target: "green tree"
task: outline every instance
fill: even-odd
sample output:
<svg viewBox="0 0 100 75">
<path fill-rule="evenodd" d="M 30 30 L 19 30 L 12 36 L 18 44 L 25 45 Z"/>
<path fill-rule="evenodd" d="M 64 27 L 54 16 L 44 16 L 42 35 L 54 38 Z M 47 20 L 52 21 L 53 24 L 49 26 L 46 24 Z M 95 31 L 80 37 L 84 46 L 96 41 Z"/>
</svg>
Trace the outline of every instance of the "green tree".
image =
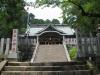
<svg viewBox="0 0 100 75">
<path fill-rule="evenodd" d="M 30 13 L 29 16 L 29 23 L 31 26 L 35 24 L 47 24 L 52 23 L 49 19 L 45 20 L 41 19 L 36 19 L 34 14 Z M 55 22 L 59 22 L 57 19 Z"/>
<path fill-rule="evenodd" d="M 44 24 L 44 20 L 42 19 L 33 19 L 32 22 L 32 24 Z"/>
<path fill-rule="evenodd" d="M 99 14 L 100 10 L 100 4 L 99 6 L 100 0 L 95 0 L 97 1 L 93 0 L 37 0 L 36 2 L 38 7 L 39 6 L 43 5 L 48 6 L 52 5 L 53 6 L 57 6 L 61 8 L 63 12 L 62 15 L 63 13 L 63 22 L 66 23 L 71 26 L 71 27 L 80 29 L 80 31 L 83 35 L 87 36 L 91 34 L 92 32 L 92 35 L 95 34 L 97 26 L 98 25 L 100 21 L 99 22 L 100 18 L 99 20 L 100 16 L 100 12 Z"/>
<path fill-rule="evenodd" d="M 60 24 L 59 20 L 55 19 L 53 19 L 52 22 L 54 24 Z"/>
<path fill-rule="evenodd" d="M 34 14 L 30 13 L 29 16 L 29 23 L 31 26 L 35 24 L 60 24 L 59 20 L 55 19 L 54 18 L 51 22 L 49 19 L 44 20 L 42 19 L 36 19 Z"/>
<path fill-rule="evenodd" d="M 12 31 L 12 29 L 16 28 L 19 29 L 19 33 L 23 33 L 25 31 L 26 25 L 26 18 L 27 18 L 26 14 L 27 14 L 24 8 L 24 0 L 0 0 L 0 37 L 11 37 Z"/>
<path fill-rule="evenodd" d="M 45 19 L 45 24 L 51 24 L 51 22 L 48 18 L 46 21 Z"/>
<path fill-rule="evenodd" d="M 34 21 L 33 20 L 35 19 L 35 15 L 31 13 L 29 15 L 29 23 L 30 25 L 34 24 Z"/>
</svg>

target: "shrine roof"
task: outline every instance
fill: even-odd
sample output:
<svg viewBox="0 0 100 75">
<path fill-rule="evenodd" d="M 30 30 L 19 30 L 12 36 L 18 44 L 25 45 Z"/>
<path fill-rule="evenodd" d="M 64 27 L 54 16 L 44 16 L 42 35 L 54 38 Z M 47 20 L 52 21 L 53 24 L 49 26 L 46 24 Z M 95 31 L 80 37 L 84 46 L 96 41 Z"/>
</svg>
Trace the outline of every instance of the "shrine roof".
<svg viewBox="0 0 100 75">
<path fill-rule="evenodd" d="M 46 25 L 47 24 L 40 25 L 42 24 L 36 24 L 38 25 L 34 25 L 30 26 L 29 36 L 34 36 L 38 34 L 40 34 L 45 31 L 56 31 L 60 33 L 60 34 L 69 35 L 73 35 L 75 33 L 74 29 L 70 28 L 68 25 L 62 24 L 64 25 L 58 24 L 54 24 L 56 25 L 52 24 Z"/>
</svg>

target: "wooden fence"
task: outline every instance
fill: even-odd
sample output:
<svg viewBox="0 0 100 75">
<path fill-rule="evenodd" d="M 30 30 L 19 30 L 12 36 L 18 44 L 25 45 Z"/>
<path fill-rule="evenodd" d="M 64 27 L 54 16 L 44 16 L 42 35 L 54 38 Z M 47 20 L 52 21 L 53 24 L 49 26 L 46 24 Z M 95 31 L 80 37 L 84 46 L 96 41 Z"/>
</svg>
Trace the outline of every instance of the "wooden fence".
<svg viewBox="0 0 100 75">
<path fill-rule="evenodd" d="M 34 46 L 36 45 L 36 40 L 31 38 L 19 38 L 18 41 L 18 47 L 19 51 L 23 51 L 24 49 L 24 51 L 28 48 L 29 50 L 29 47 Z M 11 50 L 11 40 L 13 39 L 9 38 L 1 38 L 0 41 L 0 54 L 6 54 L 7 56 L 8 51 Z M 65 38 L 65 43 L 71 45 L 76 45 L 77 43 L 76 38 L 67 38 L 66 40 Z M 33 48 L 34 48 L 35 47 L 33 47 Z"/>
<path fill-rule="evenodd" d="M 36 42 L 35 44 L 34 39 L 23 38 L 19 38 L 18 41 L 18 51 L 17 51 L 19 56 L 19 60 L 27 60 L 31 59 L 32 54 L 34 50 Z M 1 38 L 0 41 L 0 55 L 3 55 L 8 56 L 9 53 L 11 49 L 12 43 L 12 39 L 10 38 Z M 23 57 L 24 57 L 24 58 L 23 59 Z"/>
<path fill-rule="evenodd" d="M 9 50 L 11 50 L 11 39 L 10 38 L 6 38 L 5 40 L 5 38 L 1 38 L 0 41 L 0 55 L 4 54 L 7 55 Z"/>
<path fill-rule="evenodd" d="M 96 37 L 92 38 L 85 37 L 83 38 L 78 38 L 77 44 L 78 50 L 78 58 L 80 59 L 84 58 L 85 59 L 91 59 L 95 61 L 96 59 L 96 58 L 100 57 L 100 38 Z"/>
<path fill-rule="evenodd" d="M 18 43 L 18 50 L 20 51 L 19 56 L 21 57 L 19 57 L 21 61 L 27 60 L 31 60 L 32 55 L 34 51 L 36 44 L 34 39 L 32 38 L 19 38 Z"/>
<path fill-rule="evenodd" d="M 78 49 L 78 58 L 82 58 L 81 57 L 83 58 L 96 57 L 99 59 L 100 59 L 100 38 L 99 37 L 89 38 L 86 37 L 82 38 L 78 38 L 78 40 L 75 38 L 67 38 L 65 39 L 65 43 L 69 45 L 76 45 Z M 35 40 L 31 38 L 30 39 L 24 38 L 19 38 L 18 43 L 18 50 L 21 51 L 21 52 L 20 56 L 28 56 L 32 54 L 31 53 L 33 53 L 34 47 L 35 49 L 36 40 Z M 10 49 L 11 51 L 11 38 L 1 38 L 0 41 L 0 55 L 3 54 L 7 55 L 9 51 Z M 26 55 L 28 51 L 30 53 L 28 55 Z M 26 51 L 26 54 L 25 53 Z"/>
</svg>

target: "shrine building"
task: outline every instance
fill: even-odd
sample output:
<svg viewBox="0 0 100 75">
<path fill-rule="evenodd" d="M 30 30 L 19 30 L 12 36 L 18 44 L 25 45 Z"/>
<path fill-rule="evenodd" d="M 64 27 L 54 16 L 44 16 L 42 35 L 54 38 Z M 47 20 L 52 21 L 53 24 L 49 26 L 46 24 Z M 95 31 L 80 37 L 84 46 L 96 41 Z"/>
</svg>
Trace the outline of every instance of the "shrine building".
<svg viewBox="0 0 100 75">
<path fill-rule="evenodd" d="M 64 24 L 64 25 L 55 24 L 57 25 L 50 24 L 48 25 L 44 24 L 46 25 L 32 25 L 29 30 L 29 37 L 31 38 L 35 38 L 39 44 L 62 44 L 64 40 L 66 43 L 69 41 L 71 41 L 71 39 L 72 37 L 72 39 L 75 38 L 75 32 L 73 28 L 72 30 L 69 26 Z M 70 39 L 70 40 L 68 40 L 69 37 Z M 75 40 L 72 40 L 72 42 L 73 41 Z M 67 38 L 67 41 L 66 39 Z"/>
</svg>

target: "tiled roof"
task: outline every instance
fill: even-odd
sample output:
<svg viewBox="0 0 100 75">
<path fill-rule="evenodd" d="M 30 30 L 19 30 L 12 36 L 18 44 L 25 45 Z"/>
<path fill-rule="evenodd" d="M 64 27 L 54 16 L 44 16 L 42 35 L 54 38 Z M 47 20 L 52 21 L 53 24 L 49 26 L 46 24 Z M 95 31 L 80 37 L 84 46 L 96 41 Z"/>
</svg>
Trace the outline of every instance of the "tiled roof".
<svg viewBox="0 0 100 75">
<path fill-rule="evenodd" d="M 67 35 L 73 35 L 75 31 L 73 30 L 75 29 L 71 29 L 69 26 L 65 25 L 53 25 L 53 26 L 55 29 L 64 33 Z M 42 31 L 46 29 L 48 25 L 34 25 L 30 27 L 30 31 L 29 36 L 35 36 L 37 32 L 38 34 L 41 30 Z"/>
</svg>

